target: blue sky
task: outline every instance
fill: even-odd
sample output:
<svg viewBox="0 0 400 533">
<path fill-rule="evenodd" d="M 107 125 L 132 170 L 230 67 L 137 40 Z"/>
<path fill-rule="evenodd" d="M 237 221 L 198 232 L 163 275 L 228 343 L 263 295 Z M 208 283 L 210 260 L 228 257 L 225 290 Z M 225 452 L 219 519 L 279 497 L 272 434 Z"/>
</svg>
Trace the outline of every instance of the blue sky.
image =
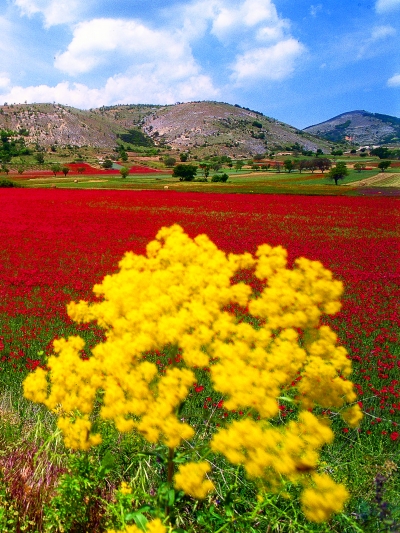
<svg viewBox="0 0 400 533">
<path fill-rule="evenodd" d="M 55 102 L 84 109 L 126 103 L 172 104 L 179 101 L 214 100 L 241 105 L 300 128 L 321 122 L 341 113 L 357 109 L 400 116 L 400 0 L 195 0 L 189 1 L 129 0 L 0 0 L 0 103 Z"/>
</svg>

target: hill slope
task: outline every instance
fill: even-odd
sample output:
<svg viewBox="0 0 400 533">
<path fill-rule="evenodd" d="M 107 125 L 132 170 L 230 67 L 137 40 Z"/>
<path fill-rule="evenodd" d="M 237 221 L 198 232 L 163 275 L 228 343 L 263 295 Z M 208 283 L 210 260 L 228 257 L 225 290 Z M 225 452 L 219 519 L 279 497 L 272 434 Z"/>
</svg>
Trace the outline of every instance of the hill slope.
<svg viewBox="0 0 400 533">
<path fill-rule="evenodd" d="M 217 153 L 233 156 L 249 156 L 269 150 L 285 149 L 297 143 L 302 148 L 314 151 L 318 148 L 330 152 L 330 143 L 324 140 L 251 110 L 223 103 L 213 102 L 191 102 L 165 106 L 151 105 L 125 105 L 106 107 L 85 111 L 57 104 L 25 104 L 0 106 L 0 129 L 19 131 L 25 138 L 26 144 L 36 144 L 48 148 L 53 145 L 64 146 L 90 146 L 105 150 L 112 150 L 120 139 L 131 144 L 153 146 L 163 148 L 167 146 L 180 151 L 190 150 L 192 154 L 204 155 Z"/>
<path fill-rule="evenodd" d="M 339 115 L 319 124 L 307 127 L 303 131 L 319 136 L 333 142 L 348 141 L 361 145 L 374 145 L 395 142 L 399 142 L 400 138 L 400 119 L 392 116 L 369 112 L 360 110 L 348 112 Z"/>
<path fill-rule="evenodd" d="M 304 149 L 315 151 L 318 147 L 328 151 L 328 143 L 309 134 L 305 134 L 300 130 L 248 109 L 223 103 L 213 102 L 192 102 L 162 107 L 146 117 L 143 122 L 143 130 L 150 136 L 156 144 L 165 143 L 176 149 L 195 151 L 200 148 L 209 153 L 217 152 L 221 154 L 232 155 L 250 155 L 258 153 L 263 153 L 267 150 L 283 149 L 297 143 Z"/>
</svg>

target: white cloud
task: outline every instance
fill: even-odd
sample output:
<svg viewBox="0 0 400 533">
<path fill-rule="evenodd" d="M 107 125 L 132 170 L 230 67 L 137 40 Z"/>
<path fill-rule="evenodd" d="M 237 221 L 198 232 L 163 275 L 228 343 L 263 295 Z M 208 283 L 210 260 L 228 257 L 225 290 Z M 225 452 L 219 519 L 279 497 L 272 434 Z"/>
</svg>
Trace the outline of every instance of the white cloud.
<svg viewBox="0 0 400 533">
<path fill-rule="evenodd" d="M 316 17 L 319 11 L 321 11 L 323 7 L 322 4 L 317 4 L 319 5 L 311 5 L 310 8 L 310 13 L 312 17 Z"/>
<path fill-rule="evenodd" d="M 53 86 L 45 85 L 25 87 L 15 86 L 8 90 L 0 89 L 0 101 L 6 101 L 10 103 L 56 102 L 84 109 L 95 107 L 125 103 L 140 103 L 171 104 L 177 101 L 184 101 L 219 98 L 220 94 L 213 86 L 212 82 L 208 76 L 202 75 L 187 77 L 180 80 L 164 80 L 158 71 L 132 75 L 119 75 L 109 78 L 104 86 L 95 90 L 83 84 L 63 82 Z"/>
<path fill-rule="evenodd" d="M 236 61 L 232 68 L 233 72 L 231 79 L 239 85 L 246 83 L 249 79 L 270 80 L 281 80 L 287 77 L 293 72 L 295 65 L 295 61 L 305 50 L 303 45 L 293 38 L 289 38 L 269 47 L 258 48 L 248 51 L 243 54 L 238 56 Z"/>
<path fill-rule="evenodd" d="M 268 35 L 268 30 L 272 30 L 277 31 L 277 35 L 281 36 L 281 31 L 287 24 L 284 20 L 280 19 L 278 15 L 274 4 L 269 0 L 246 0 L 241 3 L 231 3 L 219 2 L 219 7 L 212 22 L 212 26 L 211 33 L 224 42 L 228 42 L 236 38 L 244 32 L 253 31 L 257 28 L 258 35 L 262 37 L 262 30 L 265 29 L 265 35 Z"/>
<path fill-rule="evenodd" d="M 128 21 L 120 19 L 107 19 L 103 18 L 81 23 L 76 26 L 73 33 L 73 38 L 66 51 L 56 56 L 55 67 L 71 75 L 76 75 L 87 72 L 98 66 L 115 60 L 115 53 L 130 60 L 131 65 L 144 65 L 151 63 L 161 66 L 167 65 L 170 71 L 179 71 L 186 70 L 186 74 L 197 74 L 197 69 L 189 47 L 179 35 L 167 31 L 153 30 L 136 21 Z"/>
<path fill-rule="evenodd" d="M 390 87 L 400 87 L 400 74 L 396 74 L 390 78 L 387 82 L 387 85 Z"/>
<path fill-rule="evenodd" d="M 357 59 L 361 59 L 366 57 L 370 57 L 380 53 L 384 44 L 382 43 L 378 44 L 378 42 L 383 41 L 389 37 L 396 35 L 396 29 L 389 25 L 380 25 L 382 26 L 377 26 L 372 29 L 369 37 L 359 40 L 358 45 L 358 50 Z"/>
<path fill-rule="evenodd" d="M 49 27 L 54 25 L 70 23 L 78 20 L 88 1 L 82 2 L 78 0 L 14 0 L 15 5 L 19 7 L 22 14 L 30 17 L 38 13 L 42 14 L 45 20 L 45 26 Z"/>
<path fill-rule="evenodd" d="M 270 40 L 272 34 L 275 39 L 282 37 L 283 31 L 289 28 L 288 21 L 279 17 L 274 3 L 270 0 L 197 0 L 184 6 L 181 11 L 174 11 L 175 18 L 182 21 L 182 32 L 189 41 L 203 37 L 208 31 L 222 43 L 239 46 L 243 45 L 243 40 L 250 41 L 266 39 Z"/>
<path fill-rule="evenodd" d="M 0 89 L 5 88 L 7 88 L 10 84 L 10 79 L 7 73 L 1 72 L 0 73 Z"/>
<path fill-rule="evenodd" d="M 396 34 L 396 29 L 391 26 L 387 25 L 381 25 L 383 26 L 378 26 L 372 29 L 370 41 L 373 42 L 381 39 L 385 39 L 387 37 L 392 36 Z"/>
<path fill-rule="evenodd" d="M 211 60 L 216 66 L 221 58 L 202 56 L 200 39 L 217 39 L 224 46 L 223 61 L 220 65 L 221 84 L 225 84 L 224 75 L 232 73 L 230 79 L 237 87 L 252 80 L 281 80 L 292 73 L 296 65 L 295 60 L 305 51 L 305 47 L 291 36 L 289 21 L 280 17 L 272 0 L 198 0 L 165 8 L 163 23 L 153 25 L 138 19 L 96 18 L 88 20 L 78 16 L 84 5 L 94 5 L 92 1 L 64 0 L 12 0 L 26 16 L 41 14 L 47 26 L 68 22 L 72 37 L 68 45 L 57 53 L 51 52 L 51 57 L 55 56 L 54 68 L 68 76 L 79 76 L 90 73 L 90 85 L 59 80 L 36 86 L 8 88 L 5 75 L 2 88 L 0 79 L 0 98 L 10 102 L 32 102 L 55 101 L 78 107 L 85 108 L 122 103 L 173 103 L 177 101 L 216 99 L 222 94 L 198 62 Z M 8 66 L 2 65 L 0 53 L 0 71 L 12 72 Z M 192 47 L 194 42 L 197 47 L 195 58 Z M 99 74 L 103 80 L 99 83 Z"/>
<path fill-rule="evenodd" d="M 305 51 L 305 47 L 290 35 L 290 22 L 280 17 L 273 2 L 269 0 L 200 0 L 185 7 L 183 14 L 183 31 L 188 39 L 204 37 L 207 31 L 221 42 L 229 52 L 232 58 L 229 68 L 233 72 L 231 79 L 240 84 L 242 80 L 259 79 L 280 80 L 291 74 L 295 67 L 294 59 Z"/>
<path fill-rule="evenodd" d="M 400 0 L 377 0 L 376 5 L 375 3 L 375 8 L 378 13 L 383 13 L 391 11 L 399 8 L 400 6 Z"/>
</svg>

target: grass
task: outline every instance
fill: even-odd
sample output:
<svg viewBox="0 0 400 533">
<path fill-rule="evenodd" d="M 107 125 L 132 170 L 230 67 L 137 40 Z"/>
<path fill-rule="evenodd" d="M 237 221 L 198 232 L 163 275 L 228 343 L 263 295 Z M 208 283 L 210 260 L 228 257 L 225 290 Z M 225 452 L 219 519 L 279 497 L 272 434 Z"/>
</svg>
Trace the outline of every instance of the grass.
<svg viewBox="0 0 400 533">
<path fill-rule="evenodd" d="M 374 176 L 378 174 L 378 170 L 365 171 L 359 172 L 349 169 L 349 175 L 337 186 L 324 175 L 315 173 L 311 174 L 294 172 L 288 173 L 277 173 L 269 171 L 264 172 L 260 171 L 250 172 L 245 170 L 240 172 L 224 169 L 229 175 L 228 183 L 219 183 L 180 182 L 170 174 L 140 174 L 130 175 L 125 179 L 118 176 L 101 175 L 56 177 L 36 178 L 12 175 L 11 180 L 26 187 L 35 188 L 104 189 L 160 190 L 161 189 L 190 192 L 234 193 L 276 194 L 337 195 L 356 195 L 365 193 L 350 185 L 354 182 Z M 400 169 L 391 169 L 397 173 Z"/>
</svg>

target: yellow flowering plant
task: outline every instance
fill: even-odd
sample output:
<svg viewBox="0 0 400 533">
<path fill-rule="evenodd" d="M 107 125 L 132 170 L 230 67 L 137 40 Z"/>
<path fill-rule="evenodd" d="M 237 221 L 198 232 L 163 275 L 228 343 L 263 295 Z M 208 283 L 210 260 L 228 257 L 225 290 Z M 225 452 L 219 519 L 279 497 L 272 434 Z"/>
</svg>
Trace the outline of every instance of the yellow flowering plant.
<svg viewBox="0 0 400 533">
<path fill-rule="evenodd" d="M 341 510 L 348 496 L 346 489 L 324 474 L 316 474 L 322 445 L 332 442 L 334 436 L 327 419 L 316 414 L 315 408 L 334 408 L 341 411 L 347 423 L 356 426 L 363 415 L 355 402 L 356 396 L 350 379 L 351 363 L 344 348 L 338 345 L 335 333 L 319 321 L 324 314 L 333 315 L 339 311 L 343 287 L 320 262 L 300 258 L 288 269 L 286 249 L 262 244 L 254 254 L 225 254 L 204 234 L 191 239 L 179 225 L 160 229 L 155 240 L 148 244 L 145 257 L 128 251 L 119 264 L 120 270 L 93 287 L 99 301 L 70 303 L 67 309 L 69 316 L 78 323 L 94 321 L 105 330 L 105 340 L 94 347 L 88 360 L 82 360 L 83 339 L 77 336 L 54 341 L 54 354 L 48 358 L 48 370 L 37 368 L 24 382 L 25 398 L 42 403 L 55 412 L 67 447 L 78 450 L 87 450 L 101 442 L 101 435 L 93 430 L 93 409 L 98 408 L 101 419 L 112 421 L 120 432 L 138 431 L 149 443 L 157 443 L 168 448 L 167 482 L 194 498 L 204 498 L 215 489 L 210 475 L 209 453 L 220 454 L 233 464 L 242 466 L 250 479 L 254 479 L 262 490 L 279 491 L 287 481 L 304 487 L 301 502 L 307 519 L 318 522 L 326 520 L 334 513 Z M 213 389 L 224 398 L 224 407 L 229 411 L 241 410 L 248 415 L 239 420 L 229 420 L 214 431 L 200 460 L 182 463 L 175 473 L 176 450 L 194 437 L 199 428 L 180 417 L 179 410 L 196 381 L 196 369 L 210 365 L 210 377 Z M 166 347 L 181 351 L 181 364 L 171 364 L 163 373 L 143 355 Z M 277 426 L 274 422 L 282 400 L 288 396 L 295 380 L 296 397 L 290 399 L 298 408 L 298 418 Z M 250 268 L 263 287 L 257 295 L 247 283 L 234 281 L 235 275 Z M 244 308 L 253 321 L 238 321 L 231 304 Z M 158 521 L 153 531 L 163 531 Z"/>
</svg>

